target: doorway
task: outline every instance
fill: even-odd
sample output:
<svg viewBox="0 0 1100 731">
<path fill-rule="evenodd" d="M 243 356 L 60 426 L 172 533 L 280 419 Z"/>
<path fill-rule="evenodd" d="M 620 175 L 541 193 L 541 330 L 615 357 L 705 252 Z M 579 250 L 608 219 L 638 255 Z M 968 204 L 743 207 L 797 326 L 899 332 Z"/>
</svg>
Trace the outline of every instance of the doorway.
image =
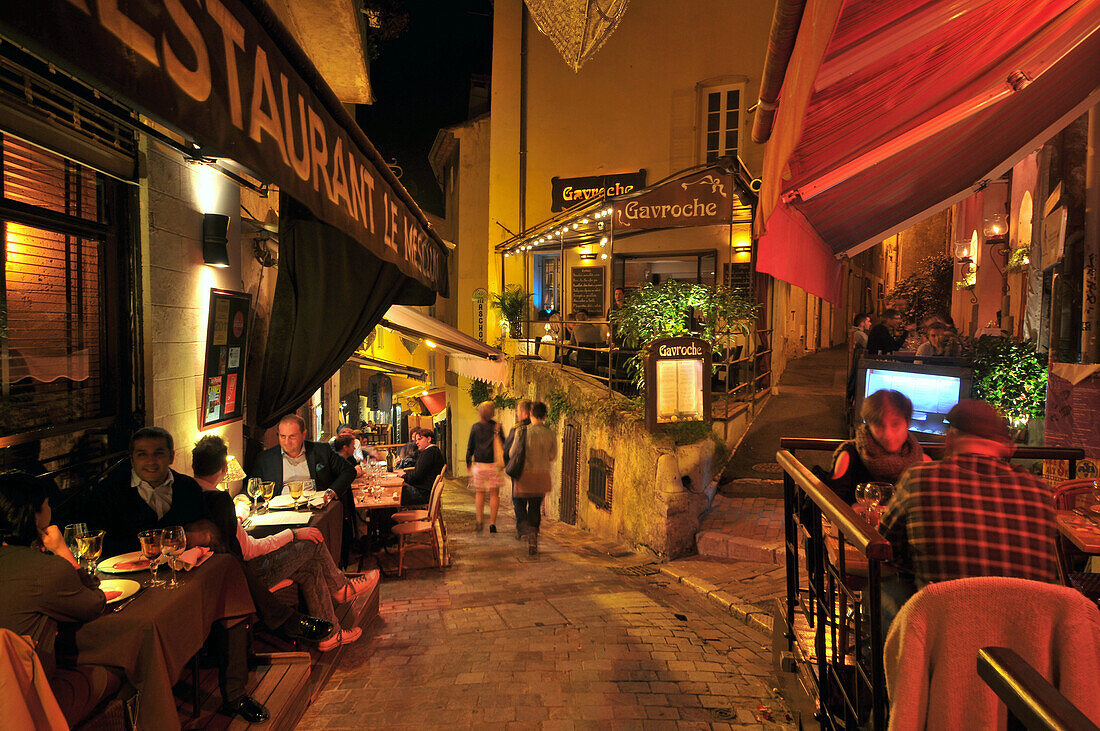
<svg viewBox="0 0 1100 731">
<path fill-rule="evenodd" d="M 564 427 L 563 434 L 560 515 L 559 519 L 563 522 L 574 526 L 577 521 L 578 489 L 580 472 L 580 429 L 578 425 L 567 421 Z"/>
</svg>

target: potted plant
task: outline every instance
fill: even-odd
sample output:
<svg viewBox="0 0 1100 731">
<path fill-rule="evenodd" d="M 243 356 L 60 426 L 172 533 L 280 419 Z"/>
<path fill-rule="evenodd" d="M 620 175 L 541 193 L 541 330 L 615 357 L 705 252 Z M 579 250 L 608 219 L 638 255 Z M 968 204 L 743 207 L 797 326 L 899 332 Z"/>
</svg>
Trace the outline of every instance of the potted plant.
<svg viewBox="0 0 1100 731">
<path fill-rule="evenodd" d="M 527 304 L 530 297 L 523 288 L 517 285 L 508 285 L 500 292 L 489 295 L 489 303 L 491 308 L 499 313 L 502 325 L 506 327 L 508 336 L 514 339 L 522 338 L 522 324 L 527 313 Z"/>
</svg>

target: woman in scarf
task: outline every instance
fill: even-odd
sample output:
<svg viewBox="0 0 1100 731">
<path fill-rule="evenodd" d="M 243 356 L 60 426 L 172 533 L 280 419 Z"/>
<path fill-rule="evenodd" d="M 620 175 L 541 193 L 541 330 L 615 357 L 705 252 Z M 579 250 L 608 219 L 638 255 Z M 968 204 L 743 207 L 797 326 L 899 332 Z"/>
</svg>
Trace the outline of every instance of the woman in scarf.
<svg viewBox="0 0 1100 731">
<path fill-rule="evenodd" d="M 907 468 L 922 461 L 929 461 L 913 435 L 908 431 L 912 412 L 912 402 L 903 394 L 894 390 L 879 390 L 867 397 L 861 407 L 862 424 L 857 428 L 855 438 L 841 444 L 833 455 L 833 465 L 828 482 L 838 496 L 849 503 L 855 503 L 855 486 L 863 482 L 876 481 L 895 483 Z"/>
</svg>

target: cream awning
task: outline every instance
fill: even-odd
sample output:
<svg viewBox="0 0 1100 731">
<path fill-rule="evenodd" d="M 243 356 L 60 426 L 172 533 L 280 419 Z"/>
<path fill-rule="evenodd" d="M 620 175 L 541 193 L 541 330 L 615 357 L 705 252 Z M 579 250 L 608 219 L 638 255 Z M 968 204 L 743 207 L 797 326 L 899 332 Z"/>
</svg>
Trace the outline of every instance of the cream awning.
<svg viewBox="0 0 1100 731">
<path fill-rule="evenodd" d="M 432 317 L 405 306 L 395 305 L 389 308 L 382 320 L 382 325 L 408 336 L 430 342 L 448 354 L 448 369 L 459 375 L 492 383 L 507 384 L 509 379 L 509 371 L 504 353 Z"/>
</svg>

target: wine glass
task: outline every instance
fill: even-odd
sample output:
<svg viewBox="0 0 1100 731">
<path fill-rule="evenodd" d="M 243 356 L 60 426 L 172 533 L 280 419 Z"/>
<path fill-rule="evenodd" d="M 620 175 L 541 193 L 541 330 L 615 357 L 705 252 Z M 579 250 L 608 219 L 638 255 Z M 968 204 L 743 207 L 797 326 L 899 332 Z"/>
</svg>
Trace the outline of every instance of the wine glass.
<svg viewBox="0 0 1100 731">
<path fill-rule="evenodd" d="M 250 478 L 246 484 L 246 491 L 250 499 L 250 514 L 254 514 L 256 511 L 256 498 L 262 493 L 262 481 L 258 478 Z"/>
<path fill-rule="evenodd" d="M 266 513 L 267 511 L 267 505 L 271 500 L 273 498 L 275 485 L 274 481 L 265 481 L 261 483 L 261 490 L 264 502 L 261 512 Z"/>
<path fill-rule="evenodd" d="M 87 570 L 89 574 L 94 574 L 103 549 L 103 539 L 105 535 L 105 531 L 99 530 L 97 531 L 88 531 L 76 537 L 77 542 L 82 558 L 87 564 Z"/>
<path fill-rule="evenodd" d="M 302 495 L 303 489 L 303 481 L 298 480 L 288 482 L 287 485 L 290 495 L 294 502 L 295 509 L 299 508 L 299 501 Z"/>
<path fill-rule="evenodd" d="M 179 555 L 186 549 L 186 534 L 182 526 L 165 527 L 161 536 L 161 548 L 163 553 L 169 557 L 169 565 L 172 570 L 172 578 L 165 586 L 169 589 L 174 589 L 180 586 L 178 579 L 178 571 L 180 567 Z"/>
<path fill-rule="evenodd" d="M 81 557 L 81 550 L 77 540 L 78 536 L 86 534 L 89 530 L 88 524 L 84 523 L 69 524 L 65 526 L 63 532 L 63 538 L 66 545 L 76 560 L 79 562 Z"/>
<path fill-rule="evenodd" d="M 161 541 L 163 529 L 152 529 L 143 531 L 138 534 L 142 555 L 151 562 L 149 567 L 150 575 L 149 587 L 163 586 L 165 582 L 157 578 L 158 562 L 162 553 Z"/>
<path fill-rule="evenodd" d="M 882 498 L 882 494 L 881 483 L 873 482 L 869 482 L 864 485 L 865 510 L 868 520 L 872 523 L 877 523 L 878 510 L 876 506 Z"/>
</svg>

